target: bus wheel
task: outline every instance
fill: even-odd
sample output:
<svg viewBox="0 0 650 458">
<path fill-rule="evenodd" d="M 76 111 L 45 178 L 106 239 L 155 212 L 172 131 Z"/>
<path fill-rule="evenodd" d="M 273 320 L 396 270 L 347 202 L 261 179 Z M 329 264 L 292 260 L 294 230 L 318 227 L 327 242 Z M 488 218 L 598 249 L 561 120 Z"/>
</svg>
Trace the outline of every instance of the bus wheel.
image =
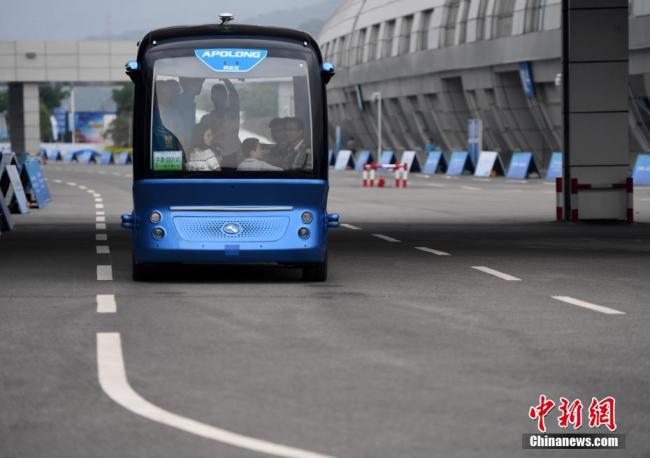
<svg viewBox="0 0 650 458">
<path fill-rule="evenodd" d="M 153 274 L 152 267 L 146 264 L 140 264 L 135 262 L 135 258 L 133 255 L 132 264 L 132 277 L 133 281 L 148 281 L 153 278 Z"/>
<path fill-rule="evenodd" d="M 302 269 L 302 275 L 303 281 L 316 282 L 323 282 L 327 280 L 328 265 L 327 257 L 323 263 L 318 263 L 305 266 Z"/>
</svg>

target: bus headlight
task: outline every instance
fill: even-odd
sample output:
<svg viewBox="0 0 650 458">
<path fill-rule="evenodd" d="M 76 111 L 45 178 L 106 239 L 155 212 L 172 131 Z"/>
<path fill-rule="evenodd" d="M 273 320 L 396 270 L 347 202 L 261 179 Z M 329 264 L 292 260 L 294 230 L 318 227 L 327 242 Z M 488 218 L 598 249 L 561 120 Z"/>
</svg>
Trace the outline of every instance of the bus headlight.
<svg viewBox="0 0 650 458">
<path fill-rule="evenodd" d="M 162 218 L 162 217 L 161 213 L 157 211 L 153 211 L 151 214 L 149 219 L 152 224 L 156 224 L 160 222 Z"/>
<path fill-rule="evenodd" d="M 162 239 L 165 235 L 165 233 L 164 229 L 160 227 L 157 227 L 153 229 L 152 234 L 153 238 L 157 240 L 158 240 Z"/>
<path fill-rule="evenodd" d="M 298 234 L 300 238 L 306 239 L 309 237 L 310 233 L 309 229 L 305 227 L 303 227 L 299 229 Z"/>
<path fill-rule="evenodd" d="M 302 213 L 301 218 L 302 222 L 305 224 L 309 224 L 313 221 L 313 217 L 312 213 L 306 211 Z"/>
</svg>

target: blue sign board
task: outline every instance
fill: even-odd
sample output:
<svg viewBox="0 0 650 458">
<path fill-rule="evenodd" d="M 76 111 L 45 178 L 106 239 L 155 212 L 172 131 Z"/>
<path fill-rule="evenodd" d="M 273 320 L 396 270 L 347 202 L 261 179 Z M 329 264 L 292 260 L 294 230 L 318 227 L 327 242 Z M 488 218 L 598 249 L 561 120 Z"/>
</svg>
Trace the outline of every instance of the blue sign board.
<svg viewBox="0 0 650 458">
<path fill-rule="evenodd" d="M 553 152 L 549 164 L 546 176 L 546 180 L 554 180 L 563 176 L 563 152 Z"/>
<path fill-rule="evenodd" d="M 354 169 L 354 161 L 352 157 L 352 151 L 348 150 L 340 150 L 336 158 L 336 162 L 334 168 L 336 170 L 345 170 L 349 168 Z"/>
<path fill-rule="evenodd" d="M 113 153 L 112 153 L 108 151 L 105 151 L 101 153 L 100 154 L 99 164 L 104 165 L 112 164 L 114 160 L 113 157 Z"/>
<path fill-rule="evenodd" d="M 470 160 L 469 155 L 467 151 L 454 151 L 452 154 L 446 174 L 446 175 L 451 176 L 458 176 L 462 175 L 466 172 L 473 173 L 474 169 L 473 165 Z"/>
<path fill-rule="evenodd" d="M 38 160 L 30 159 L 25 162 L 23 170 L 23 173 L 26 177 L 32 192 L 32 195 L 36 202 L 38 208 L 44 208 L 51 200 L 51 195 L 44 177 Z"/>
<path fill-rule="evenodd" d="M 248 72 L 264 60 L 268 54 L 267 50 L 252 49 L 224 48 L 217 48 L 215 49 L 196 49 L 195 54 L 203 63 L 216 72 Z"/>
<path fill-rule="evenodd" d="M 480 154 L 474 175 L 480 177 L 503 176 L 505 172 L 502 161 L 498 153 L 493 151 L 482 151 Z"/>
<path fill-rule="evenodd" d="M 59 150 L 47 150 L 46 155 L 47 159 L 50 160 L 60 160 L 61 158 L 61 154 Z"/>
<path fill-rule="evenodd" d="M 380 164 L 385 165 L 394 164 L 396 161 L 396 157 L 393 151 L 383 151 L 382 155 L 380 159 Z"/>
<path fill-rule="evenodd" d="M 633 179 L 634 185 L 650 186 L 650 154 L 638 154 L 633 171 Z"/>
<path fill-rule="evenodd" d="M 13 209 L 19 213 L 24 214 L 29 212 L 29 207 L 22 183 L 16 165 L 10 164 L 5 167 L 13 192 L 12 201 Z"/>
<path fill-rule="evenodd" d="M 442 151 L 432 151 L 427 154 L 427 158 L 425 164 L 423 168 L 423 173 L 430 174 L 436 174 L 439 170 L 445 173 L 447 169 L 447 165 Z"/>
<path fill-rule="evenodd" d="M 523 89 L 525 94 L 529 98 L 534 98 L 535 94 L 534 82 L 530 62 L 524 62 L 519 64 L 519 71 Z"/>
<path fill-rule="evenodd" d="M 360 151 L 357 159 L 355 163 L 355 170 L 358 171 L 363 171 L 364 165 L 371 163 L 373 160 L 372 154 L 367 150 L 364 150 Z"/>
<path fill-rule="evenodd" d="M 87 164 L 91 162 L 95 162 L 95 156 L 97 153 L 93 150 L 82 150 L 77 152 L 76 151 L 76 155 L 77 161 L 81 164 Z"/>
<path fill-rule="evenodd" d="M 539 176 L 539 171 L 534 160 L 533 153 L 529 152 L 515 152 L 512 156 L 507 175 L 507 178 L 512 179 L 527 179 L 531 173 L 537 173 Z"/>
<path fill-rule="evenodd" d="M 63 156 L 63 163 L 67 163 L 66 164 L 73 162 L 75 159 L 76 161 L 76 153 L 71 151 L 67 151 Z"/>
<path fill-rule="evenodd" d="M 333 149 L 329 149 L 328 152 L 328 165 L 330 165 L 330 166 L 334 164 L 333 159 L 334 161 Z"/>
<path fill-rule="evenodd" d="M 408 151 L 404 151 L 401 158 L 400 162 L 407 164 L 407 170 L 413 172 L 420 172 L 421 168 L 419 160 L 415 151 L 410 150 Z"/>
<path fill-rule="evenodd" d="M 116 164 L 121 165 L 125 165 L 131 163 L 131 157 L 130 153 L 126 152 L 121 152 L 123 153 L 120 153 L 117 160 L 116 159 Z"/>
</svg>

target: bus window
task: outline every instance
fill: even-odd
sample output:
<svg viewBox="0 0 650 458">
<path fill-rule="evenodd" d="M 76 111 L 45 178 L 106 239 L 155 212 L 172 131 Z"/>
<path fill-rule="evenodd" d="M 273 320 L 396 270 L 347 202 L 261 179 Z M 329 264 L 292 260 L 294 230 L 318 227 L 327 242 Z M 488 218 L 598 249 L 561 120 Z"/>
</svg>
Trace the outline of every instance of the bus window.
<svg viewBox="0 0 650 458">
<path fill-rule="evenodd" d="M 206 172 L 237 174 L 245 174 L 258 171 L 282 173 L 296 171 L 313 172 L 312 113 L 310 105 L 308 72 L 306 61 L 290 58 L 268 57 L 247 73 L 215 72 L 194 57 L 174 57 L 157 59 L 154 66 L 154 92 L 152 112 L 151 164 L 152 171 Z"/>
</svg>

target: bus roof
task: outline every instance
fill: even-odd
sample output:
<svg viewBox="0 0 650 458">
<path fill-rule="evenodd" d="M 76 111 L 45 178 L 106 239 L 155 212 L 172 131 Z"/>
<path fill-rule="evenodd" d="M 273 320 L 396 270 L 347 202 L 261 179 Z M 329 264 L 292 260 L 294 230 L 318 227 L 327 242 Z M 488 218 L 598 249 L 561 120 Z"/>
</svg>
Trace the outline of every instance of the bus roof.
<svg viewBox="0 0 650 458">
<path fill-rule="evenodd" d="M 176 26 L 157 29 L 151 31 L 144 36 L 140 43 L 138 57 L 150 47 L 153 41 L 161 42 L 169 40 L 192 38 L 199 38 L 222 37 L 228 36 L 235 37 L 241 37 L 245 36 L 250 37 L 275 39 L 279 38 L 306 42 L 317 51 L 319 60 L 322 60 L 319 47 L 315 39 L 306 32 L 293 29 L 274 27 L 239 24 L 216 24 L 212 24 L 185 26 Z"/>
</svg>

